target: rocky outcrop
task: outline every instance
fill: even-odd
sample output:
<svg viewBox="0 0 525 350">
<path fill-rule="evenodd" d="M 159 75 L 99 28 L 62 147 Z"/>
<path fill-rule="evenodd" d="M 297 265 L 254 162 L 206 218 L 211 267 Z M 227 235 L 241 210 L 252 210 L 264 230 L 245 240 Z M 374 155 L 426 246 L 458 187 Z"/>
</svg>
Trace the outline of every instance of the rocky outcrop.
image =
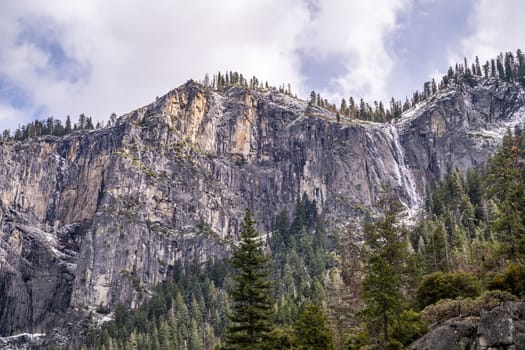
<svg viewBox="0 0 525 350">
<path fill-rule="evenodd" d="M 441 178 L 456 167 L 463 172 L 467 169 L 481 165 L 492 153 L 508 129 L 523 125 L 524 103 L 524 97 L 522 89 L 496 80 L 484 80 L 473 87 L 466 85 L 461 85 L 452 90 L 442 93 L 417 109 L 406 113 L 402 120 L 399 133 L 406 153 L 407 162 L 411 167 L 414 177 L 426 179 L 426 183 L 430 184 Z"/>
<path fill-rule="evenodd" d="M 436 326 L 432 331 L 408 347 L 408 350 L 450 350 L 454 349 L 473 350 L 512 350 L 525 349 L 525 302 L 506 302 L 489 311 L 481 313 L 479 317 L 474 316 L 454 318 Z"/>
<path fill-rule="evenodd" d="M 190 82 L 172 91 L 152 104 L 121 117 L 115 127 L 88 132 L 82 131 L 61 138 L 47 137 L 20 143 L 5 144 L 0 147 L 0 211 L 0 336 L 20 331 L 39 332 L 50 326 L 57 313 L 95 311 L 99 306 L 112 308 L 119 302 L 135 305 L 147 296 L 152 287 L 164 279 L 176 260 L 186 263 L 224 257 L 228 252 L 228 242 L 235 240 L 244 208 L 252 207 L 260 233 L 270 232 L 273 219 L 280 210 L 292 208 L 297 195 L 304 193 L 314 200 L 330 228 L 350 217 L 361 216 L 372 207 L 380 193 L 382 184 L 391 184 L 405 208 L 408 221 L 422 205 L 425 190 L 455 166 L 461 170 L 483 163 L 496 148 L 507 127 L 524 123 L 524 94 L 521 86 L 486 80 L 474 87 L 460 86 L 441 93 L 408 113 L 395 123 L 381 124 L 353 121 L 338 122 L 332 113 L 273 90 L 249 90 L 235 86 L 222 93 L 214 92 L 198 84 Z"/>
<path fill-rule="evenodd" d="M 45 347 L 45 342 L 44 340 L 45 334 L 33 334 L 23 333 L 12 336 L 6 337 L 0 337 L 0 348 L 4 350 L 24 350 L 28 349 L 41 348 Z"/>
</svg>

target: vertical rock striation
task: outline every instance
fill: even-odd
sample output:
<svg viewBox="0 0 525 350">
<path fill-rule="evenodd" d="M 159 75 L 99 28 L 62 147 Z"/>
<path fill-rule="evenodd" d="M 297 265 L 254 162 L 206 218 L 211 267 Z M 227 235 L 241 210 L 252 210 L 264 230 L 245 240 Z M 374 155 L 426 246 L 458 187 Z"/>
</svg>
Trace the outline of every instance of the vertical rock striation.
<svg viewBox="0 0 525 350">
<path fill-rule="evenodd" d="M 413 218 L 421 207 L 425 191 L 455 166 L 463 171 L 484 162 L 496 148 L 507 127 L 523 124 L 524 118 L 524 93 L 520 86 L 494 81 L 485 81 L 472 87 L 462 85 L 442 93 L 407 113 L 393 124 L 381 124 L 353 121 L 338 122 L 332 113 L 273 90 L 249 90 L 235 86 L 222 93 L 213 92 L 198 84 L 190 82 L 170 92 L 155 102 L 121 117 L 115 127 L 87 132 L 77 132 L 62 138 L 46 137 L 21 143 L 4 144 L 0 149 L 0 336 L 22 331 L 41 331 L 60 313 L 110 307 L 122 302 L 135 305 L 147 296 L 152 287 L 164 279 L 175 261 L 190 263 L 225 257 L 229 241 L 236 239 L 240 219 L 245 208 L 252 207 L 260 232 L 268 233 L 277 211 L 292 208 L 297 196 L 304 193 L 314 200 L 330 226 L 344 221 L 350 216 L 363 215 L 378 198 L 382 183 L 391 185 L 406 208 L 406 220 Z"/>
</svg>

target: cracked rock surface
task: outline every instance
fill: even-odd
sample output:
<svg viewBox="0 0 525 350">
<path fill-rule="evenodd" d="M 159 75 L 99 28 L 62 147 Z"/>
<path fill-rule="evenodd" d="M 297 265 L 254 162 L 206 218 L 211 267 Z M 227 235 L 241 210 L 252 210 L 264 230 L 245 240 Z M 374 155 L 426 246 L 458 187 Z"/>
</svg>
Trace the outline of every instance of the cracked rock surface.
<svg viewBox="0 0 525 350">
<path fill-rule="evenodd" d="M 453 349 L 476 350 L 514 350 L 525 349 L 525 302 L 505 302 L 489 311 L 484 312 L 478 317 L 460 317 L 448 320 L 439 325 L 426 335 L 407 348 L 410 350 L 448 350 Z"/>
<path fill-rule="evenodd" d="M 5 143 L 0 149 L 0 336 L 42 332 L 65 313 L 95 311 L 99 307 L 112 309 L 119 303 L 136 305 L 149 295 L 151 288 L 164 279 L 176 261 L 190 263 L 225 257 L 231 242 L 236 240 L 242 215 L 246 207 L 252 208 L 260 233 L 269 233 L 275 216 L 282 209 L 292 210 L 297 196 L 306 193 L 324 215 L 329 229 L 352 217 L 363 216 L 378 198 L 382 184 L 390 184 L 405 207 L 405 220 L 413 219 L 422 205 L 426 190 L 456 167 L 461 171 L 485 162 L 499 144 L 507 128 L 522 124 L 525 119 L 525 98 L 521 86 L 488 80 L 473 87 L 462 85 L 440 93 L 404 114 L 401 119 L 389 124 L 380 124 L 350 120 L 337 121 L 333 113 L 273 90 L 248 90 L 237 86 L 219 94 L 191 81 L 173 90 L 153 103 L 120 117 L 115 127 L 91 131 L 80 131 L 60 138 L 48 136 L 23 142 Z M 488 331 L 484 337 L 488 343 L 492 336 Z"/>
</svg>

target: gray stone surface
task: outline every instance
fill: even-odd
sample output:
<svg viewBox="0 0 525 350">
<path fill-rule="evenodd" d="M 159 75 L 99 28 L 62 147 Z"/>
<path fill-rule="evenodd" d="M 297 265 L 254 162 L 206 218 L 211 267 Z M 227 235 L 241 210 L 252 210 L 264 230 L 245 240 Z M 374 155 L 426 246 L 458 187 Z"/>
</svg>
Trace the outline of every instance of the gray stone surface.
<svg viewBox="0 0 525 350">
<path fill-rule="evenodd" d="M 455 349 L 470 350 L 514 350 L 525 349 L 525 302 L 505 302 L 500 305 L 487 312 L 483 312 L 479 317 L 460 317 L 446 321 L 438 325 L 429 333 L 408 347 L 408 350 L 451 350 Z"/>
<path fill-rule="evenodd" d="M 466 318 L 458 318 L 446 321 L 435 328 L 429 333 L 415 343 L 408 347 L 408 350 L 463 350 L 471 349 L 477 330 L 477 325 L 479 321 L 479 317 L 470 317 Z"/>
<path fill-rule="evenodd" d="M 153 103 L 121 117 L 116 126 L 108 129 L 78 132 L 61 138 L 45 137 L 22 143 L 3 144 L 0 149 L 0 337 L 24 331 L 35 333 L 58 321 L 63 313 L 95 311 L 99 306 L 112 308 L 120 302 L 135 305 L 148 295 L 151 287 L 162 281 L 175 261 L 192 262 L 224 257 L 228 250 L 228 243 L 237 237 L 239 222 L 245 208 L 252 207 L 260 232 L 269 233 L 273 218 L 283 208 L 291 209 L 298 194 L 307 193 L 324 213 L 329 228 L 361 215 L 377 201 L 382 183 L 390 183 L 405 206 L 408 220 L 415 215 L 422 204 L 425 190 L 455 167 L 463 171 L 469 167 L 481 164 L 493 153 L 508 126 L 524 123 L 524 93 L 519 86 L 491 81 L 472 88 L 464 86 L 441 93 L 392 124 L 379 124 L 355 121 L 336 122 L 335 114 L 272 90 L 247 91 L 241 88 L 232 88 L 220 95 L 192 82 L 170 92 Z"/>
</svg>

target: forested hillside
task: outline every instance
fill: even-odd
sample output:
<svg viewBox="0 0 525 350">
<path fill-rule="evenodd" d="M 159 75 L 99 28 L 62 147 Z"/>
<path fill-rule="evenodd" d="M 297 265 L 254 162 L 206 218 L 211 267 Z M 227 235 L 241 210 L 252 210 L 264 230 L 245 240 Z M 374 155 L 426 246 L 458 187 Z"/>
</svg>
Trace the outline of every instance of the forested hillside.
<svg viewBox="0 0 525 350">
<path fill-rule="evenodd" d="M 343 100 L 338 108 L 314 92 L 308 101 L 295 98 L 288 87 L 273 88 L 234 72 L 222 73 L 198 83 L 190 81 L 144 107 L 94 128 L 92 119 L 81 114 L 78 122 L 37 121 L 3 134 L 0 149 L 2 167 L 0 209 L 0 342 L 36 334 L 38 347 L 104 349 L 238 349 L 253 341 L 255 349 L 401 349 L 431 333 L 450 320 L 465 316 L 476 320 L 502 302 L 523 298 L 525 275 L 525 145 L 522 127 L 525 120 L 524 59 L 521 52 L 509 53 L 483 65 L 457 64 L 438 84 L 430 82 L 404 105 L 394 101 L 388 109 Z M 470 350 L 477 334 L 468 334 L 461 345 Z"/>
<path fill-rule="evenodd" d="M 315 204 L 305 196 L 297 199 L 294 213 L 281 212 L 275 219 L 274 229 L 263 249 L 270 258 L 272 291 L 271 297 L 274 301 L 273 330 L 269 335 L 268 348 L 326 349 L 333 346 L 343 349 L 358 349 L 367 345 L 385 349 L 402 348 L 427 332 L 430 324 L 453 315 L 458 302 L 464 304 L 464 312 L 479 313 L 482 308 L 525 296 L 525 132 L 517 129 L 507 133 L 500 148 L 485 167 L 469 170 L 464 177 L 457 171 L 452 172 L 433 191 L 427 202 L 426 209 L 415 227 L 405 227 L 398 221 L 401 208 L 387 187 L 379 204 L 380 217 L 369 217 L 362 232 L 356 233 L 354 228 L 327 234 L 315 209 Z M 86 348 L 118 349 L 212 349 L 220 345 L 230 321 L 232 282 L 235 271 L 227 262 L 214 261 L 202 266 L 193 264 L 177 265 L 167 280 L 158 287 L 153 298 L 136 310 L 128 311 L 121 305 L 115 312 L 115 321 L 104 324 L 100 330 L 90 328 L 86 334 Z M 322 343 L 304 345 L 304 332 L 326 339 Z"/>
</svg>

